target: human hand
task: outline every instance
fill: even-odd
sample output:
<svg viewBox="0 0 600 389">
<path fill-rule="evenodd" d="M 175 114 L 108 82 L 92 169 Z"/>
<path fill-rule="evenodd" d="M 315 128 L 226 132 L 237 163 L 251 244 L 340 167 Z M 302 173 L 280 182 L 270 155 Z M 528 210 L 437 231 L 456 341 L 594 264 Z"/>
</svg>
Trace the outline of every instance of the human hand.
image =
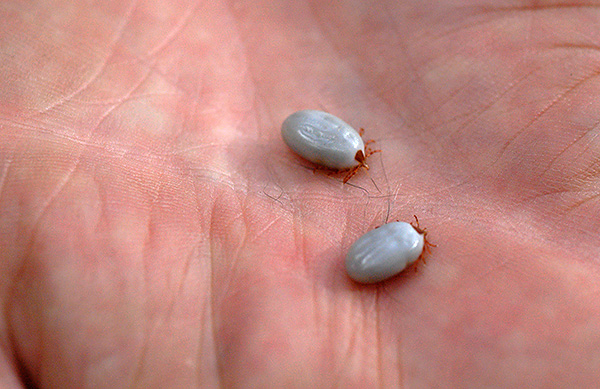
<svg viewBox="0 0 600 389">
<path fill-rule="evenodd" d="M 0 123 L 0 210 L 3 318 L 1 375 L 4 386 L 26 382 L 42 387 L 123 386 L 153 387 L 228 386 L 459 386 L 588 385 L 598 381 L 599 318 L 597 261 L 600 254 L 598 106 L 595 63 L 599 13 L 593 5 L 515 7 L 509 2 L 369 2 L 105 2 L 101 3 L 8 1 L 1 4 Z M 383 152 L 371 156 L 369 172 L 361 171 L 344 186 L 339 176 L 315 172 L 283 144 L 278 129 L 286 115 L 305 107 L 326 110 L 365 132 Z M 363 233 L 391 219 L 410 221 L 415 213 L 436 245 L 426 263 L 376 287 L 355 284 L 344 274 L 343 261 L 348 246 Z"/>
</svg>

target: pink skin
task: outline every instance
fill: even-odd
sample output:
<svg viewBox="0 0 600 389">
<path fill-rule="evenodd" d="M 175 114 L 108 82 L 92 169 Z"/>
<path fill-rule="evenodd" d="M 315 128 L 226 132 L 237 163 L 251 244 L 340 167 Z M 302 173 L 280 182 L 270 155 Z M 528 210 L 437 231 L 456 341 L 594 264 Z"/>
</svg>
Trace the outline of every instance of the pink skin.
<svg viewBox="0 0 600 389">
<path fill-rule="evenodd" d="M 0 53 L 0 282 L 1 320 L 0 387 L 18 387 L 22 378 L 43 387 L 125 386 L 148 387 L 313 385 L 318 387 L 389 386 L 592 386 L 600 380 L 600 261 L 600 164 L 598 55 L 598 9 L 584 0 L 561 6 L 560 2 L 468 1 L 286 1 L 277 3 L 260 1 L 34 2 L 8 0 L 0 3 Z M 345 185 L 303 169 L 280 138 L 279 125 L 290 112 L 316 106 L 367 129 L 383 151 L 369 159 L 370 171 Z M 345 251 L 358 236 L 382 222 L 389 204 L 392 219 L 409 220 L 416 212 L 437 246 L 417 273 L 409 271 L 379 286 L 365 288 L 350 281 L 342 270 Z"/>
</svg>

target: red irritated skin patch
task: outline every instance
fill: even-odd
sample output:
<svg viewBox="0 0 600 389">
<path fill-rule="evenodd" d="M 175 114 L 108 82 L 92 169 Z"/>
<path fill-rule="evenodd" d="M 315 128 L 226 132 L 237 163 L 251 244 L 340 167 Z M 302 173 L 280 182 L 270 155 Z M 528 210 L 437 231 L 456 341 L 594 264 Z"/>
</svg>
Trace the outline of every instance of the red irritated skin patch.
<svg viewBox="0 0 600 389">
<path fill-rule="evenodd" d="M 367 157 L 381 150 L 372 150 L 366 146 L 371 142 L 369 141 L 365 143 L 361 137 L 363 130 L 359 133 L 352 127 L 337 117 L 326 112 L 315 110 L 302 110 L 292 114 L 283 122 L 281 130 L 282 136 L 286 144 L 296 153 L 309 161 L 326 168 L 337 171 L 349 171 L 344 178 L 344 184 L 362 167 L 368 170 L 369 168 L 366 162 Z"/>
</svg>

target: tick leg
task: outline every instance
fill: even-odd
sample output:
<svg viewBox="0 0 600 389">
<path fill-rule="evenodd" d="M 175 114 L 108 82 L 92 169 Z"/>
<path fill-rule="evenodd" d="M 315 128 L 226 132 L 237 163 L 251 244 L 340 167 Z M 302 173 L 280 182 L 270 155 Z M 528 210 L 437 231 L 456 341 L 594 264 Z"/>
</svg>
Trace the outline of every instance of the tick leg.
<svg viewBox="0 0 600 389">
<path fill-rule="evenodd" d="M 364 156 L 365 158 L 377 152 L 382 152 L 379 149 L 373 150 L 368 147 L 369 144 L 375 143 L 375 140 L 371 139 L 367 140 L 364 140 L 364 147 L 365 145 Z M 364 135 L 365 131 L 362 127 L 359 130 L 359 135 L 362 137 Z"/>
<path fill-rule="evenodd" d="M 353 177 L 361 166 L 362 165 L 360 165 L 351 169 L 345 177 L 344 176 L 343 183 L 347 183 L 348 180 Z"/>
<path fill-rule="evenodd" d="M 427 230 L 420 228 L 419 221 L 416 215 L 413 215 L 415 219 L 416 225 L 412 222 L 410 223 L 413 228 L 420 234 L 425 234 Z"/>
<path fill-rule="evenodd" d="M 380 149 L 373 150 L 369 148 L 366 148 L 365 153 L 365 157 L 368 157 L 373 154 L 378 152 L 382 152 L 381 151 Z"/>
</svg>

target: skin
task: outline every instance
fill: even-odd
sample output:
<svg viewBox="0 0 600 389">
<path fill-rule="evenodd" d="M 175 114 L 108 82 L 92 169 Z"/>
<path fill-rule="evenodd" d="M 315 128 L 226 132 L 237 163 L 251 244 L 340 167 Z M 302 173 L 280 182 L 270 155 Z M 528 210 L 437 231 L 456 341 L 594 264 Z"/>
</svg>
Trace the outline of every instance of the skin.
<svg viewBox="0 0 600 389">
<path fill-rule="evenodd" d="M 0 3 L 0 262 L 0 386 L 78 387 L 303 386 L 375 387 L 498 386 L 591 387 L 600 380 L 600 233 L 600 85 L 598 81 L 599 1 L 559 1 L 235 1 L 72 2 L 58 1 L 4 1 Z M 364 127 L 381 151 L 368 159 L 370 171 L 361 170 L 344 186 L 338 177 L 315 172 L 284 145 L 278 130 L 286 115 L 303 108 L 326 109 L 357 128 Z M 411 220 L 416 213 L 434 246 L 426 263 L 381 285 L 367 287 L 350 282 L 342 268 L 346 250 L 358 236 L 388 220 Z"/>
</svg>

